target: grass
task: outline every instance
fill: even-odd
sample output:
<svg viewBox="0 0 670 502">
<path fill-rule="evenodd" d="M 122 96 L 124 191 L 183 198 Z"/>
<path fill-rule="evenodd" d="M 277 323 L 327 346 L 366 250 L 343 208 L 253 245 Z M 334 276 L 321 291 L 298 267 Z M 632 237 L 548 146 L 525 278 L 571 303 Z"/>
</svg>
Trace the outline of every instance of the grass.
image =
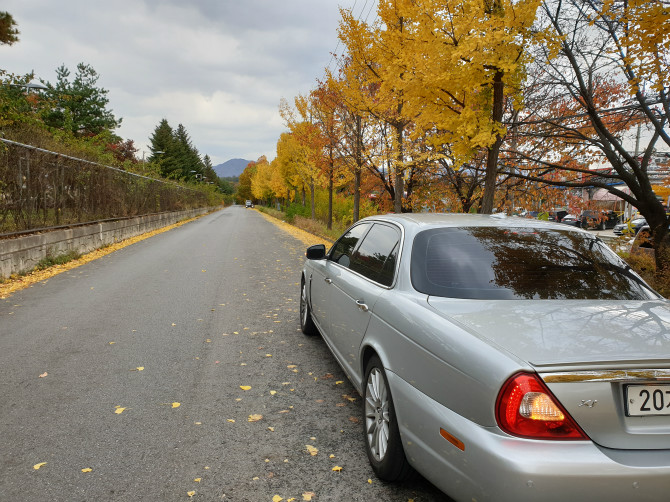
<svg viewBox="0 0 670 502">
<path fill-rule="evenodd" d="M 33 270 L 44 270 L 51 267 L 55 265 L 63 265 L 69 262 L 79 259 L 83 255 L 76 251 L 72 250 L 65 253 L 60 254 L 55 256 L 48 252 L 46 257 L 39 261 Z"/>
<path fill-rule="evenodd" d="M 272 208 L 261 206 L 256 206 L 256 209 L 277 219 L 288 223 L 307 232 L 327 240 L 333 242 L 343 233 L 346 228 L 340 228 L 336 225 L 333 225 L 333 228 L 329 230 L 326 224 L 318 220 L 314 220 L 302 216 L 296 215 L 288 219 L 285 213 Z"/>
</svg>

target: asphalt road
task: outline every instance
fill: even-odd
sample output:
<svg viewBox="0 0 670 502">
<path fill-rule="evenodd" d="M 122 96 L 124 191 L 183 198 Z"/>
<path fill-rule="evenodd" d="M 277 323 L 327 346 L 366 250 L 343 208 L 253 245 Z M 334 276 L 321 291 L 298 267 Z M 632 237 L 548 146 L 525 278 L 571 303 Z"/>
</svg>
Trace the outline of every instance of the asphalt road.
<svg viewBox="0 0 670 502">
<path fill-rule="evenodd" d="M 303 244 L 253 212 L 236 205 L 128 247 L 17 293 L 0 303 L 0 501 L 164 501 L 183 500 L 234 501 L 309 500 L 354 501 L 449 501 L 423 478 L 401 486 L 385 484 L 376 479 L 367 462 L 363 444 L 361 401 L 319 337 L 307 338 L 298 331 L 299 274 L 303 260 Z"/>
</svg>

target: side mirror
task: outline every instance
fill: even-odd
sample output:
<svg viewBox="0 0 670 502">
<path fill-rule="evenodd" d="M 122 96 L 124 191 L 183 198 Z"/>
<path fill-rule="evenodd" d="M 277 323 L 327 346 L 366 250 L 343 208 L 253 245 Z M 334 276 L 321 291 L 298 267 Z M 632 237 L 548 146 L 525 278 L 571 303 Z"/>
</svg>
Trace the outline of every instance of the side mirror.
<svg viewBox="0 0 670 502">
<path fill-rule="evenodd" d="M 326 248 L 324 244 L 319 244 L 308 247 L 306 251 L 305 255 L 307 259 L 312 260 L 319 260 L 325 258 L 326 254 Z"/>
</svg>

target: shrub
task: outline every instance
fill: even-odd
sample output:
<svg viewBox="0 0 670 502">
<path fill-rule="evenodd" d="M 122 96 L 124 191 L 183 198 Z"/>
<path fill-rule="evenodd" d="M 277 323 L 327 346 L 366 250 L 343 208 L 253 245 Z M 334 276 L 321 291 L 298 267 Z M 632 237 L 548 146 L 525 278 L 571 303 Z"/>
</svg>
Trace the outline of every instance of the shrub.
<svg viewBox="0 0 670 502">
<path fill-rule="evenodd" d="M 47 256 L 38 262 L 38 264 L 33 268 L 36 270 L 43 270 L 55 265 L 61 265 L 80 258 L 81 254 L 78 252 L 73 250 L 55 256 L 50 253 L 47 253 Z"/>
</svg>

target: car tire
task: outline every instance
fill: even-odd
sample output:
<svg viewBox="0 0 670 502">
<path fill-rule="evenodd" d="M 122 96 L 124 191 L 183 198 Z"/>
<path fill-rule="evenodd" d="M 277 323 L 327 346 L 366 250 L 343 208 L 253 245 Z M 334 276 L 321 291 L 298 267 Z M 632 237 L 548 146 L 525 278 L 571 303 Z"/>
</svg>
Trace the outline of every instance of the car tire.
<svg viewBox="0 0 670 502">
<path fill-rule="evenodd" d="M 303 277 L 301 284 L 300 309 L 300 326 L 302 333 L 308 336 L 315 336 L 318 332 L 311 315 L 311 310 L 308 302 L 306 292 L 306 284 Z"/>
<path fill-rule="evenodd" d="M 382 363 L 377 356 L 373 356 L 367 364 L 365 375 L 364 390 L 364 431 L 366 450 L 370 463 L 377 477 L 387 482 L 401 481 L 411 476 L 414 471 L 407 460 L 403 449 L 393 402 L 388 382 Z"/>
</svg>

